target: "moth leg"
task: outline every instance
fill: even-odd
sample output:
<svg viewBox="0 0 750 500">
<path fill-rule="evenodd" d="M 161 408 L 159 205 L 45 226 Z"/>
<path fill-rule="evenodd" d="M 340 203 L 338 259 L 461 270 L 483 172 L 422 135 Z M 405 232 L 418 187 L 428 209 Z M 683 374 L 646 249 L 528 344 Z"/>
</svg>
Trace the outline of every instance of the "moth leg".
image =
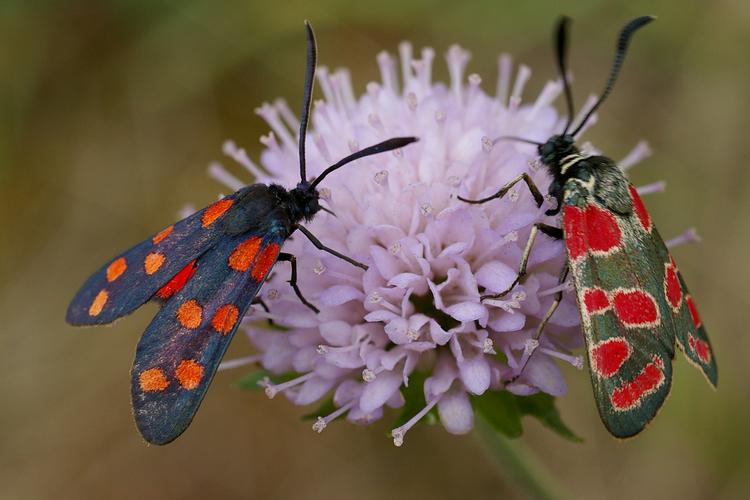
<svg viewBox="0 0 750 500">
<path fill-rule="evenodd" d="M 503 186 L 499 191 L 492 195 L 482 199 L 476 200 L 471 200 L 458 196 L 458 199 L 465 202 L 473 204 L 482 204 L 495 199 L 502 198 L 514 185 L 523 180 L 526 184 L 534 199 L 538 207 L 541 207 L 544 199 L 540 191 L 531 178 L 527 173 L 522 173 Z"/>
<path fill-rule="evenodd" d="M 261 306 L 261 307 L 266 313 L 270 313 L 270 310 L 266 303 L 260 298 L 259 297 L 255 297 L 251 303 L 253 305 L 257 304 Z M 269 325 L 275 325 L 274 321 L 269 318 L 266 320 Z"/>
<path fill-rule="evenodd" d="M 297 263 L 295 255 L 283 252 L 278 255 L 277 261 L 288 261 L 291 266 L 291 276 L 288 282 L 301 302 L 315 313 L 319 313 L 318 309 L 304 297 L 297 285 Z"/>
<path fill-rule="evenodd" d="M 482 295 L 479 300 L 490 299 L 495 299 L 500 298 L 506 295 L 518 284 L 523 281 L 527 274 L 527 266 L 531 251 L 539 231 L 555 239 L 563 239 L 562 229 L 542 223 L 537 223 L 532 226 L 530 234 L 523 252 L 517 276 L 507 289 L 501 292 L 494 294 Z"/>
<path fill-rule="evenodd" d="M 359 267 L 365 270 L 368 270 L 368 266 L 355 260 L 328 247 L 324 245 L 307 229 L 304 226 L 298 225 L 295 227 L 300 230 L 312 243 L 315 247 L 319 249 L 327 252 L 357 267 Z"/>
<path fill-rule="evenodd" d="M 562 299 L 563 290 L 559 290 L 554 296 L 554 300 L 553 301 L 536 330 L 533 338 L 535 347 L 534 349 L 527 358 L 520 371 L 511 381 L 512 382 L 516 380 L 523 372 L 529 361 L 535 352 L 544 329 L 547 324 L 558 307 Z M 567 277 L 569 269 L 567 263 L 562 267 L 558 283 L 558 285 L 562 285 Z"/>
</svg>

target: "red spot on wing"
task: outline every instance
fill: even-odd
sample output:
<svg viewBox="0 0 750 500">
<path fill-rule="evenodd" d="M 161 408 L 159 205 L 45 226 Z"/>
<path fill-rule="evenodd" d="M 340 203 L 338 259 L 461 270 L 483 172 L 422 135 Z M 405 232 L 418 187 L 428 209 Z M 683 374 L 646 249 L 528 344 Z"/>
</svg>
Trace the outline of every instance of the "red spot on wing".
<svg viewBox="0 0 750 500">
<path fill-rule="evenodd" d="M 563 221 L 565 242 L 570 260 L 574 260 L 584 255 L 587 251 L 587 240 L 585 219 L 583 210 L 575 206 L 565 205 L 563 209 Z"/>
<path fill-rule="evenodd" d="M 218 309 L 211 321 L 213 328 L 218 332 L 225 335 L 232 331 L 239 317 L 239 311 L 237 307 L 231 304 L 225 304 Z"/>
<path fill-rule="evenodd" d="M 588 243 L 591 251 L 600 252 L 608 252 L 621 246 L 622 244 L 622 234 L 616 219 L 612 213 L 595 205 L 589 205 L 586 210 L 586 226 Z"/>
<path fill-rule="evenodd" d="M 679 311 L 683 295 L 682 288 L 674 265 L 671 263 L 665 265 L 665 277 L 664 286 L 665 296 L 672 309 L 676 312 Z"/>
<path fill-rule="evenodd" d="M 258 236 L 254 236 L 237 245 L 230 256 L 227 264 L 233 269 L 240 272 L 244 272 L 248 270 L 252 264 L 260 248 L 261 240 Z"/>
<path fill-rule="evenodd" d="M 194 360 L 187 360 L 182 360 L 175 370 L 175 376 L 183 388 L 190 390 L 195 389 L 200 383 L 204 374 L 204 367 Z"/>
<path fill-rule="evenodd" d="M 633 203 L 635 213 L 641 225 L 645 231 L 650 232 L 652 227 L 652 223 L 650 215 L 647 210 L 642 200 L 634 187 L 630 184 L 629 189 Z"/>
<path fill-rule="evenodd" d="M 691 349 L 701 361 L 705 364 L 709 364 L 711 359 L 711 352 L 710 347 L 707 342 L 697 338 L 692 335 L 688 335 L 688 342 Z"/>
<path fill-rule="evenodd" d="M 590 288 L 586 288 L 583 292 L 583 300 L 586 311 L 590 314 L 600 313 L 606 310 L 610 307 L 610 303 L 606 293 L 603 289 L 596 287 L 592 287 Z"/>
<path fill-rule="evenodd" d="M 696 307 L 694 301 L 689 294 L 686 298 L 686 302 L 688 306 L 694 325 L 696 329 L 701 328 L 702 322 Z"/>
<path fill-rule="evenodd" d="M 234 203 L 232 199 L 223 199 L 206 208 L 202 216 L 202 227 L 207 228 L 225 213 Z"/>
<path fill-rule="evenodd" d="M 654 362 L 647 364 L 645 368 L 631 381 L 616 389 L 612 393 L 610 399 L 615 410 L 623 411 L 631 409 L 641 404 L 643 398 L 657 390 L 664 382 L 665 378 L 664 374 L 657 361 L 657 357 L 655 357 Z"/>
<path fill-rule="evenodd" d="M 166 228 L 160 232 L 152 238 L 152 242 L 153 244 L 157 244 L 164 240 L 165 239 L 170 236 L 174 228 L 174 226 L 173 225 Z"/>
<path fill-rule="evenodd" d="M 92 302 L 88 311 L 90 316 L 95 317 L 99 315 L 102 311 L 108 300 L 109 296 L 108 292 L 105 290 L 101 290 L 96 296 Z"/>
<path fill-rule="evenodd" d="M 196 300 L 192 299 L 180 305 L 177 312 L 177 319 L 182 326 L 189 329 L 196 329 L 201 325 L 203 309 Z"/>
<path fill-rule="evenodd" d="M 111 263 L 108 267 L 106 271 L 106 277 L 109 283 L 113 282 L 119 278 L 127 269 L 127 262 L 125 257 L 120 257 Z"/>
<path fill-rule="evenodd" d="M 166 259 L 165 255 L 161 253 L 157 252 L 153 252 L 148 254 L 144 260 L 144 270 L 147 275 L 153 275 L 161 268 L 164 263 Z"/>
<path fill-rule="evenodd" d="M 593 346 L 591 350 L 591 358 L 592 368 L 597 375 L 604 378 L 610 377 L 618 372 L 623 364 L 633 352 L 629 342 L 625 339 L 621 337 L 614 337 L 601 342 Z"/>
<path fill-rule="evenodd" d="M 627 327 L 645 327 L 657 325 L 659 321 L 659 314 L 656 302 L 650 294 L 642 290 L 634 289 L 618 289 L 612 293 L 612 302 L 616 316 Z"/>
<path fill-rule="evenodd" d="M 197 270 L 196 260 L 195 259 L 179 272 L 166 284 L 155 293 L 157 297 L 163 300 L 167 300 L 184 287 Z"/>
<path fill-rule="evenodd" d="M 139 377 L 139 386 L 143 392 L 157 392 L 162 391 L 168 387 L 169 382 L 164 372 L 159 368 L 151 368 L 142 372 Z"/>
<path fill-rule="evenodd" d="M 280 250 L 280 246 L 275 243 L 271 243 L 263 249 L 253 267 L 250 275 L 257 281 L 262 281 L 268 273 L 275 262 Z"/>
</svg>

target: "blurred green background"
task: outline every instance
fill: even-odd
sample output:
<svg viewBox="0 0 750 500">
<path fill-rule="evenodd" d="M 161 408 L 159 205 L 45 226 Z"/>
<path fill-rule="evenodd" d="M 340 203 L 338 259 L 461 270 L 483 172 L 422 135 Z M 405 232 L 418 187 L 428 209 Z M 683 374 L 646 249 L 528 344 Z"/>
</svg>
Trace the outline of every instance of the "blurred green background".
<svg viewBox="0 0 750 500">
<path fill-rule="evenodd" d="M 241 393 L 234 385 L 241 371 L 220 373 L 191 429 L 167 448 L 145 446 L 133 425 L 129 405 L 129 372 L 135 345 L 154 310 L 141 311 L 109 328 L 76 330 L 63 323 L 68 300 L 91 271 L 112 255 L 169 223 L 184 202 L 209 203 L 220 188 L 204 174 L 209 161 L 220 158 L 222 140 L 233 137 L 257 159 L 265 126 L 253 108 L 282 95 L 297 109 L 302 90 L 304 51 L 302 20 L 308 17 L 316 27 L 322 65 L 351 67 L 357 91 L 378 76 L 374 55 L 384 49 L 395 52 L 401 39 L 432 46 L 441 54 L 456 41 L 474 53 L 468 70 L 483 75 L 485 89 L 494 90 L 497 53 L 508 51 L 535 71 L 525 96 L 532 96 L 554 73 L 550 33 L 558 13 L 574 16 L 571 60 L 578 103 L 601 87 L 611 58 L 615 33 L 626 20 L 648 12 L 660 18 L 636 37 L 620 82 L 588 138 L 614 158 L 621 158 L 639 138 L 649 139 L 656 154 L 631 172 L 637 184 L 667 179 L 668 193 L 646 200 L 665 237 L 696 225 L 705 242 L 675 251 L 708 326 L 720 364 L 719 392 L 711 391 L 698 373 L 679 358 L 672 396 L 652 426 L 637 439 L 617 443 L 605 431 L 598 418 L 586 372 L 566 371 L 572 391 L 558 403 L 565 419 L 587 441 L 573 445 L 529 420 L 521 442 L 573 498 L 747 498 L 750 491 L 750 422 L 748 251 L 750 247 L 749 88 L 750 4 L 741 0 L 654 2 L 448 1 L 174 1 L 78 0 L 37 2 L 4 0 L 0 2 L 0 352 L 0 498 L 285 498 L 377 499 L 384 498 L 523 498 L 504 469 L 491 459 L 476 436 L 454 437 L 435 427 L 415 429 L 402 449 L 393 448 L 384 422 L 365 429 L 340 423 L 318 435 L 297 418 L 306 411 L 280 399 L 268 401 L 262 393 Z M 247 353 L 247 343 L 239 336 L 232 353 Z M 439 57 L 435 76 L 447 77 Z"/>
</svg>

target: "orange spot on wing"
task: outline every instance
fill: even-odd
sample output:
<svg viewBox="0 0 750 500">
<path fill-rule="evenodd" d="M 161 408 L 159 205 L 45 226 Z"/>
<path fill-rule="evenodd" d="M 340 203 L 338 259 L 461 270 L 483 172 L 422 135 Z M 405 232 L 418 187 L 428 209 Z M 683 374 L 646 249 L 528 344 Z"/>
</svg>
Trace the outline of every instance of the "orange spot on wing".
<svg viewBox="0 0 750 500">
<path fill-rule="evenodd" d="M 218 309 L 213 318 L 211 323 L 215 330 L 220 333 L 225 335 L 232 331 L 239 317 L 239 311 L 237 307 L 231 304 L 225 304 Z"/>
<path fill-rule="evenodd" d="M 182 304 L 177 311 L 177 318 L 180 324 L 186 328 L 195 329 L 199 327 L 201 323 L 203 310 L 196 300 L 192 299 Z"/>
<path fill-rule="evenodd" d="M 202 216 L 202 224 L 204 228 L 208 227 L 212 224 L 228 210 L 233 204 L 233 200 L 229 199 L 223 199 L 213 204 L 206 209 Z"/>
<path fill-rule="evenodd" d="M 109 283 L 113 282 L 117 279 L 126 271 L 127 267 L 127 263 L 125 257 L 120 257 L 109 265 L 106 272 L 106 276 Z"/>
<path fill-rule="evenodd" d="M 273 243 L 271 243 L 263 249 L 252 269 L 251 276 L 257 281 L 261 281 L 268 273 L 273 265 L 280 250 L 280 245 Z"/>
<path fill-rule="evenodd" d="M 194 360 L 182 360 L 175 370 L 175 375 L 182 387 L 189 390 L 195 389 L 200 383 L 203 377 L 204 369 L 199 363 Z"/>
<path fill-rule="evenodd" d="M 96 296 L 92 302 L 89 309 L 89 315 L 93 317 L 98 316 L 102 311 L 104 307 L 108 300 L 108 292 L 105 290 L 101 290 Z"/>
<path fill-rule="evenodd" d="M 230 256 L 228 263 L 231 268 L 240 272 L 244 272 L 248 270 L 256 256 L 260 247 L 261 239 L 256 236 L 254 236 L 237 245 L 237 246 Z"/>
<path fill-rule="evenodd" d="M 162 391 L 168 387 L 169 382 L 164 372 L 159 368 L 151 368 L 142 372 L 139 377 L 139 384 L 142 391 L 147 392 L 155 392 Z"/>
<path fill-rule="evenodd" d="M 144 269 L 147 275 L 151 275 L 155 274 L 161 267 L 165 260 L 165 256 L 161 253 L 155 252 L 147 255 L 144 261 Z"/>
<path fill-rule="evenodd" d="M 159 243 L 171 235 L 172 231 L 173 232 L 174 227 L 173 225 L 166 228 L 154 236 L 152 239 L 153 244 L 157 244 Z"/>
<path fill-rule="evenodd" d="M 167 300 L 184 287 L 197 270 L 196 261 L 195 259 L 178 273 L 166 284 L 155 293 L 157 297 L 163 300 Z"/>
</svg>

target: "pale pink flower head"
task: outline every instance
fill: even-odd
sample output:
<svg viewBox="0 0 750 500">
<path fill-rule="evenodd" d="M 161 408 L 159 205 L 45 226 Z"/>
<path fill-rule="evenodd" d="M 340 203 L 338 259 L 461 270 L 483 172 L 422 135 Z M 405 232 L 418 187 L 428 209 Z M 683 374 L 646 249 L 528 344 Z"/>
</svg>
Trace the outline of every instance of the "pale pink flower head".
<svg viewBox="0 0 750 500">
<path fill-rule="evenodd" d="M 531 255 L 526 279 L 502 299 L 479 300 L 481 295 L 503 291 L 513 282 L 533 223 L 560 224 L 543 213 L 555 203 L 548 200 L 539 208 L 523 183 L 517 184 L 503 199 L 475 206 L 456 199 L 486 197 L 521 173 L 527 173 L 545 194 L 551 179 L 539 163 L 534 145 L 494 139 L 503 136 L 518 136 L 542 142 L 562 129 L 565 121 L 551 105 L 562 89 L 560 82 L 548 82 L 537 97 L 526 102 L 521 98 L 531 70 L 521 65 L 513 78 L 511 58 L 501 55 L 495 92 L 488 93 L 479 75 L 465 73 L 470 53 L 454 45 L 445 56 L 451 80 L 447 83 L 432 81 L 433 49 L 426 48 L 415 58 L 411 45 L 403 43 L 398 60 L 384 52 L 377 56 L 382 81 L 368 83 L 364 95 L 355 95 L 348 70 L 318 70 L 318 88 L 323 98 L 315 103 L 307 146 L 307 168 L 311 175 L 360 148 L 397 136 L 418 136 L 420 141 L 394 152 L 367 157 L 327 178 L 321 191 L 322 204 L 336 215 L 320 212 L 308 228 L 328 246 L 370 266 L 366 272 L 315 248 L 305 237 L 294 236 L 283 249 L 298 256 L 300 290 L 321 310 L 318 315 L 300 303 L 287 282 L 291 274 L 287 263 L 279 263 L 260 293 L 270 312 L 256 306 L 242 327 L 258 354 L 245 361 L 256 361 L 272 376 L 263 382 L 269 397 L 280 393 L 299 406 L 323 401 L 328 413 L 319 415 L 312 428 L 319 432 L 339 416 L 357 423 L 371 423 L 388 413 L 387 407 L 405 409 L 391 435 L 399 446 L 412 425 L 432 413 L 449 433 L 462 434 L 473 428 L 475 402 L 494 391 L 506 391 L 520 397 L 541 393 L 561 397 L 568 387 L 558 365 L 567 362 L 581 369 L 582 357 L 571 353 L 583 344 L 574 294 L 557 281 L 565 256 L 563 243 L 540 235 Z M 296 132 L 299 123 L 285 102 L 263 105 L 256 111 L 273 129 L 262 141 L 261 169 L 235 143 L 225 143 L 225 153 L 247 169 L 260 182 L 293 185 L 298 181 Z M 532 338 L 556 293 L 563 290 L 563 300 L 538 342 Z M 211 167 L 212 174 L 234 190 L 243 184 L 218 164 Z M 625 161 L 631 165 L 649 153 L 642 144 Z M 267 328 L 265 317 L 285 330 Z"/>
</svg>

